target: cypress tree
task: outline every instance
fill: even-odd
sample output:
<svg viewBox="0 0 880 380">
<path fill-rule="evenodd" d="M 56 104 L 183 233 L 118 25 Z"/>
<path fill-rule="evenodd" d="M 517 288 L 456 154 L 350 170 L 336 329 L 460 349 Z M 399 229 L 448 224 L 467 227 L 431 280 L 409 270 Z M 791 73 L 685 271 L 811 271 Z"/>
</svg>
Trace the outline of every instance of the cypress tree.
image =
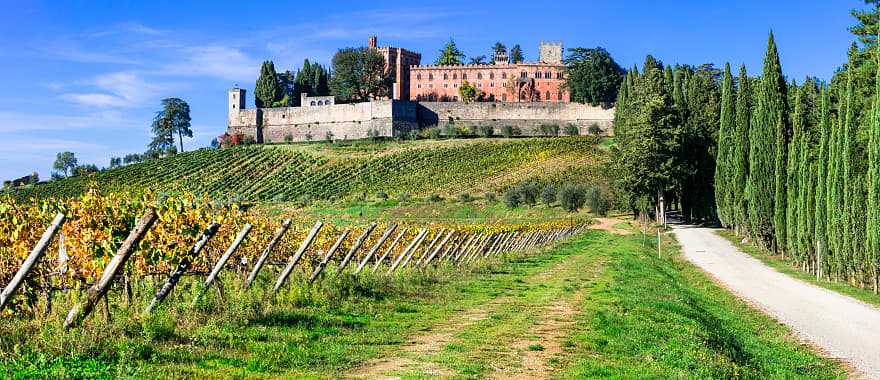
<svg viewBox="0 0 880 380">
<path fill-rule="evenodd" d="M 805 119 L 802 95 L 803 90 L 799 90 L 795 82 L 792 82 L 789 93 L 793 95 L 794 99 L 791 103 L 794 109 L 792 121 L 792 132 L 789 144 L 785 144 L 784 139 L 782 144 L 787 146 L 787 150 L 784 155 L 786 163 L 785 172 L 783 179 L 785 183 L 785 244 L 783 252 L 788 252 L 792 257 L 796 256 L 798 236 L 797 237 L 798 196 L 799 190 L 798 186 L 799 180 L 799 142 L 805 126 Z M 778 130 L 777 132 L 777 144 L 780 143 Z"/>
<path fill-rule="evenodd" d="M 797 141 L 799 158 L 797 167 L 798 175 L 797 213 L 796 217 L 797 221 L 797 249 L 800 261 L 804 267 L 813 267 L 815 254 L 815 237 L 814 233 L 815 213 L 815 193 L 817 185 L 816 171 L 817 143 L 817 137 L 814 119 L 816 115 L 815 105 L 818 97 L 816 83 L 809 78 L 798 92 L 799 101 L 796 106 L 800 108 L 800 112 L 797 117 L 798 122 L 802 124 L 800 137 Z"/>
<path fill-rule="evenodd" d="M 265 108 L 272 107 L 274 102 L 281 99 L 283 94 L 273 62 L 270 59 L 262 63 L 260 75 L 256 82 L 254 90 L 256 108 Z"/>
<path fill-rule="evenodd" d="M 784 191 L 784 182 L 782 177 L 784 173 L 784 152 L 782 159 L 778 160 L 779 153 L 777 147 L 781 134 L 784 145 L 784 130 L 786 123 L 786 84 L 782 74 L 775 42 L 771 32 L 768 39 L 768 46 L 765 58 L 755 118 L 750 130 L 749 179 L 749 220 L 757 238 L 762 246 L 774 246 L 777 241 L 784 242 L 784 192 L 777 191 L 777 185 Z M 778 199 L 781 207 L 781 212 L 776 205 Z"/>
<path fill-rule="evenodd" d="M 763 97 L 767 105 L 765 119 L 769 126 L 773 129 L 774 137 L 774 143 L 773 176 L 774 180 L 773 193 L 773 225 L 775 233 L 775 249 L 785 255 L 784 246 L 787 241 L 786 219 L 787 205 L 786 179 L 787 171 L 787 160 L 788 138 L 787 134 L 788 122 L 787 86 L 782 71 L 774 38 L 771 31 L 768 43 L 768 51 L 764 69 L 764 86 Z"/>
<path fill-rule="evenodd" d="M 828 267 L 837 278 L 841 276 L 844 265 L 843 240 L 843 187 L 842 141 L 843 141 L 842 131 L 845 118 L 846 100 L 845 96 L 839 96 L 839 100 L 837 105 L 838 117 L 833 120 L 829 141 L 829 162 L 827 182 L 827 200 L 826 204 L 828 225 L 827 234 L 829 253 Z M 844 89 L 843 95 L 846 93 Z"/>
<path fill-rule="evenodd" d="M 854 136 L 855 130 L 854 126 L 855 120 L 855 106 L 853 96 L 853 78 L 855 77 L 854 66 L 850 64 L 847 70 L 846 104 L 844 124 L 842 130 L 842 141 L 840 155 L 840 161 L 843 175 L 841 188 L 843 212 L 841 216 L 841 220 L 843 235 L 841 240 L 842 246 L 841 251 L 845 258 L 846 272 L 848 279 L 855 271 L 855 257 L 853 249 L 853 221 L 851 217 L 853 198 L 852 190 L 853 184 L 852 176 L 856 174 L 853 165 Z"/>
<path fill-rule="evenodd" d="M 820 99 L 819 122 L 819 150 L 816 162 L 816 174 L 815 215 L 814 232 L 816 243 L 816 265 L 815 263 L 817 280 L 822 278 L 824 267 L 828 265 L 822 260 L 826 260 L 828 248 L 827 233 L 828 216 L 827 203 L 827 188 L 828 168 L 830 164 L 829 150 L 830 136 L 830 119 L 829 109 L 830 97 L 827 89 L 823 86 L 821 89 Z"/>
<path fill-rule="evenodd" d="M 751 114 L 751 101 L 750 80 L 747 75 L 745 65 L 741 65 L 738 80 L 738 87 L 735 104 L 736 116 L 735 131 L 730 156 L 732 160 L 730 185 L 732 189 L 731 193 L 734 216 L 734 222 L 738 233 L 744 232 L 744 227 L 748 225 L 748 203 L 746 199 L 746 188 L 748 180 L 749 130 Z"/>
<path fill-rule="evenodd" d="M 721 99 L 720 122 L 718 134 L 718 142 L 715 173 L 715 195 L 719 219 L 723 225 L 730 226 L 735 224 L 733 201 L 734 197 L 732 184 L 733 172 L 731 166 L 733 162 L 732 154 L 736 138 L 734 91 L 732 78 L 729 63 L 726 62 L 721 91 Z"/>
<path fill-rule="evenodd" d="M 878 267 L 880 256 L 880 67 L 876 69 L 874 101 L 870 126 L 868 130 L 868 177 L 867 218 L 866 222 L 867 250 L 866 254 L 871 268 L 874 292 L 878 293 Z"/>
</svg>

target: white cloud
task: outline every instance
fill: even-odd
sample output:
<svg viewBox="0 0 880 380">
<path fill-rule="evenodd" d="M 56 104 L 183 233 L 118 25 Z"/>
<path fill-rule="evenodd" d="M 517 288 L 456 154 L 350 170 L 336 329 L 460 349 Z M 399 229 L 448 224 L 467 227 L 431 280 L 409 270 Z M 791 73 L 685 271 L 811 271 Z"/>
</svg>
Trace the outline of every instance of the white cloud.
<svg viewBox="0 0 880 380">
<path fill-rule="evenodd" d="M 84 106 L 95 107 L 134 107 L 144 105 L 146 101 L 153 99 L 157 96 L 162 87 L 145 81 L 139 74 L 132 72 L 118 72 L 101 75 L 84 83 L 89 87 L 97 89 L 102 92 L 88 92 L 66 93 L 61 95 L 62 99 Z"/>
<path fill-rule="evenodd" d="M 246 54 L 241 49 L 218 45 L 191 47 L 183 49 L 185 60 L 162 66 L 156 74 L 172 76 L 204 76 L 230 80 L 239 80 L 248 79 L 256 75 L 259 69 L 259 62 Z"/>
</svg>

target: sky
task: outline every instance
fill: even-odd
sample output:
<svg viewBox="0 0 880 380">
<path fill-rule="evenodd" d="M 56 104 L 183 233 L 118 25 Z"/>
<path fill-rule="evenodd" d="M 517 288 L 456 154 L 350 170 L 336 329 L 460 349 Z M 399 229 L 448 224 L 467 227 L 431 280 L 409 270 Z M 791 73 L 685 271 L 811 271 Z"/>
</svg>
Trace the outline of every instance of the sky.
<svg viewBox="0 0 880 380">
<path fill-rule="evenodd" d="M 0 74 L 0 178 L 6 180 L 38 172 L 42 179 L 49 178 L 57 152 L 73 151 L 81 163 L 108 167 L 110 157 L 143 152 L 150 139 L 150 123 L 164 97 L 179 97 L 190 103 L 194 138 L 184 140 L 185 151 L 206 146 L 225 130 L 228 89 L 236 84 L 248 90 L 248 107 L 253 107 L 252 91 L 262 60 L 272 59 L 277 70 L 298 69 L 305 58 L 327 65 L 338 48 L 366 46 L 368 35 L 377 34 L 380 46 L 402 47 L 422 53 L 422 64 L 433 62 L 443 44 L 452 38 L 467 56 L 490 55 L 490 48 L 497 40 L 509 46 L 521 44 L 527 60 L 536 59 L 540 40 L 563 41 L 565 48 L 603 46 L 623 68 L 641 64 L 649 53 L 666 63 L 746 65 L 751 74 L 760 73 L 768 32 L 774 32 L 785 74 L 800 81 L 808 75 L 828 80 L 843 62 L 853 37 L 846 29 L 854 24 L 849 10 L 864 6 L 861 0 L 710 1 L 682 0 L 676 2 L 561 0 L 552 2 L 516 1 L 289 1 L 263 2 L 227 1 L 60 1 L 0 0 Z"/>
</svg>

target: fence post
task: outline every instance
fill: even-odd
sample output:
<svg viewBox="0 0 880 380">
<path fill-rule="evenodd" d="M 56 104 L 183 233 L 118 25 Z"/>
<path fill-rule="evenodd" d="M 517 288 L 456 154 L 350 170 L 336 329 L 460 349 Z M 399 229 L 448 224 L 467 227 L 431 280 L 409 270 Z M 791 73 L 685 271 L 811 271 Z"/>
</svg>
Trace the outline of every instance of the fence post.
<svg viewBox="0 0 880 380">
<path fill-rule="evenodd" d="M 394 240 L 393 240 L 392 244 L 388 247 L 384 253 L 374 265 L 373 270 L 375 271 L 380 265 L 391 253 L 405 234 L 408 228 L 404 228 L 401 232 L 400 231 Z"/>
<path fill-rule="evenodd" d="M 91 313 L 94 307 L 95 303 L 105 295 L 111 282 L 122 268 L 125 263 L 134 252 L 143 237 L 156 220 L 157 216 L 156 211 L 150 207 L 138 221 L 107 266 L 104 270 L 100 279 L 89 289 L 87 297 L 84 304 L 78 304 L 73 307 L 68 314 L 63 325 L 65 329 L 69 329 L 77 324 Z"/>
<path fill-rule="evenodd" d="M 421 265 L 421 267 L 426 267 L 437 255 L 441 251 L 444 246 L 455 233 L 456 231 L 452 230 L 447 233 L 445 238 L 442 241 L 433 251 Z"/>
<path fill-rule="evenodd" d="M 284 234 L 288 229 L 291 223 L 291 219 L 287 218 L 283 222 L 281 226 L 276 230 L 275 234 L 260 256 L 253 269 L 247 278 L 244 289 L 245 290 L 249 289 L 268 258 L 268 256 L 281 239 Z"/>
<path fill-rule="evenodd" d="M 361 236 L 357 239 L 355 243 L 351 248 L 338 267 L 336 273 L 342 272 L 347 265 L 351 260 L 355 253 L 359 250 L 366 240 L 367 238 L 377 225 L 376 223 L 371 223 L 364 231 Z"/>
<path fill-rule="evenodd" d="M 424 253 L 418 258 L 414 264 L 414 266 L 418 267 L 424 259 L 428 256 L 435 245 L 443 235 L 447 229 L 442 228 L 435 236 L 429 244 L 426 249 Z M 409 262 L 409 260 L 406 260 L 403 265 L 405 267 Z"/>
<path fill-rule="evenodd" d="M 390 236 L 396 228 L 398 224 L 395 224 L 386 229 L 386 230 L 377 242 L 359 264 L 353 274 L 359 274 L 369 261 L 375 254 L 378 250 Z"/>
<path fill-rule="evenodd" d="M 191 307 L 195 305 L 200 298 L 204 293 L 216 279 L 220 272 L 225 266 L 228 261 L 246 237 L 252 228 L 251 223 L 246 223 L 240 231 L 233 242 L 228 248 L 217 262 L 203 285 L 194 298 L 192 302 Z"/>
<path fill-rule="evenodd" d="M 32 250 L 8 285 L 3 290 L 0 294 L 0 311 L 8 303 L 14 293 L 19 287 L 37 261 L 42 257 L 57 232 L 63 224 L 65 217 L 63 213 L 58 213 L 53 220 L 47 229 L 43 234 L 37 244 Z"/>
<path fill-rule="evenodd" d="M 340 235 L 334 244 L 330 248 L 325 256 L 314 270 L 309 278 L 308 283 L 310 284 L 314 282 L 315 280 L 326 266 L 333 255 L 337 251 L 341 244 L 347 237 L 351 231 L 349 229 L 345 229 Z"/>
<path fill-rule="evenodd" d="M 463 264 L 468 265 L 479 257 L 486 248 L 491 240 L 493 239 L 494 234 L 486 234 L 481 243 L 477 246 L 475 250 L 473 250 L 467 259 Z"/>
<path fill-rule="evenodd" d="M 456 239 L 454 246 L 452 244 L 448 250 L 440 257 L 440 260 L 450 262 L 454 259 L 457 254 L 463 247 L 466 241 L 469 241 L 468 238 L 473 236 L 468 233 L 464 233 Z"/>
<path fill-rule="evenodd" d="M 404 259 L 408 261 L 424 240 L 428 233 L 426 228 L 423 228 L 404 251 L 398 257 L 393 264 L 389 269 L 387 273 L 389 274 L 395 271 Z"/>
<path fill-rule="evenodd" d="M 291 258 L 287 265 L 278 278 L 273 288 L 273 295 L 281 288 L 291 272 L 320 230 L 324 224 L 320 221 L 316 221 L 312 228 L 295 253 Z"/>
<path fill-rule="evenodd" d="M 199 240 L 191 248 L 186 256 L 182 257 L 180 262 L 174 271 L 172 271 L 170 277 L 157 293 L 145 311 L 148 314 L 169 295 L 178 282 L 183 273 L 190 268 L 193 259 L 198 255 L 208 242 L 216 233 L 220 225 L 213 221 L 205 230 Z"/>
<path fill-rule="evenodd" d="M 460 248 L 453 252 L 454 254 L 448 260 L 453 263 L 457 263 L 467 252 L 470 248 L 471 245 L 479 235 L 475 233 L 469 235 L 468 238 Z"/>
</svg>

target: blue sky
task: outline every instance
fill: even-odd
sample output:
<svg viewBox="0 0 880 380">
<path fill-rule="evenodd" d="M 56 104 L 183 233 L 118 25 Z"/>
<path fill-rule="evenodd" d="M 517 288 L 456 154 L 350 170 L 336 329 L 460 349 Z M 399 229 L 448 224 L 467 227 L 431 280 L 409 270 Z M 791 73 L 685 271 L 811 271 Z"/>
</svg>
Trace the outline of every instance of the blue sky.
<svg viewBox="0 0 880 380">
<path fill-rule="evenodd" d="M 11 179 L 35 171 L 48 179 L 56 152 L 67 150 L 75 152 L 80 162 L 108 166 L 109 157 L 144 151 L 150 137 L 149 125 L 162 97 L 177 96 L 191 103 L 194 137 L 184 142 L 186 150 L 208 145 L 211 139 L 224 131 L 226 120 L 226 90 L 236 83 L 252 91 L 261 60 L 273 59 L 277 69 L 297 69 L 305 58 L 327 64 L 339 47 L 366 45 L 367 34 L 378 34 L 380 45 L 400 46 L 423 53 L 423 63 L 433 61 L 440 46 L 451 37 L 468 56 L 487 54 L 496 39 L 508 45 L 521 44 L 528 60 L 536 58 L 539 40 L 563 40 L 566 48 L 604 46 L 623 67 L 641 63 L 648 52 L 667 63 L 745 63 L 752 74 L 759 72 L 769 29 L 775 32 L 785 74 L 800 80 L 807 74 L 827 79 L 844 60 L 852 37 L 846 29 L 854 23 L 848 11 L 864 4 L 860 1 L 669 1 L 458 1 L 426 2 L 398 1 L 309 1 L 273 2 L 215 1 L 0 1 L 0 71 L 3 75 L 0 97 L 0 179 Z"/>
</svg>

